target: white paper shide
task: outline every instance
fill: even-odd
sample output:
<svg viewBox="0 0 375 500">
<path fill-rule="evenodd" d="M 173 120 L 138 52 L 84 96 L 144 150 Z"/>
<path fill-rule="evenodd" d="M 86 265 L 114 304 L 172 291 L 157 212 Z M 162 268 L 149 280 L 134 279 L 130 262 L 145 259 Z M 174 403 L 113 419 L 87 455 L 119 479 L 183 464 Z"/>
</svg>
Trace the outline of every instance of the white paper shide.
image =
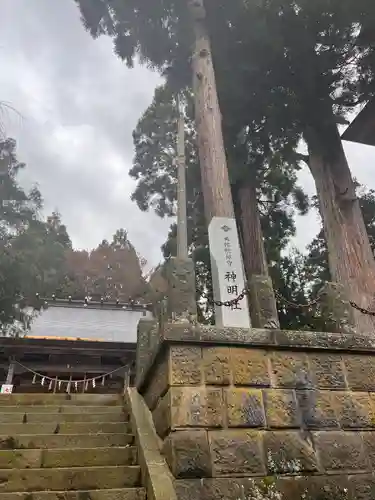
<svg viewBox="0 0 375 500">
<path fill-rule="evenodd" d="M 244 289 L 245 285 L 244 271 L 236 223 L 235 219 L 219 217 L 213 217 L 208 229 L 214 295 L 215 301 L 231 301 L 240 295 Z M 247 295 L 237 304 L 233 304 L 229 307 L 223 306 L 215 306 L 216 322 L 216 326 L 250 328 L 250 319 L 247 299 Z"/>
</svg>

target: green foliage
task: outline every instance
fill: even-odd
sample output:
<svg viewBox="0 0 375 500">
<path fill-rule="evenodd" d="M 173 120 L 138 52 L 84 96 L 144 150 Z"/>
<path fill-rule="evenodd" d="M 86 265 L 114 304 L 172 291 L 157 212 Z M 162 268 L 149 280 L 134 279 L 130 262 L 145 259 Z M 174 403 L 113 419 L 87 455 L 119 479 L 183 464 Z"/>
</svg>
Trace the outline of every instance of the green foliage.
<svg viewBox="0 0 375 500">
<path fill-rule="evenodd" d="M 37 306 L 34 301 L 28 301 L 37 294 L 48 294 L 55 290 L 57 285 L 62 278 L 66 249 L 72 246 L 65 227 L 61 223 L 59 213 L 54 213 L 44 221 L 40 218 L 39 212 L 42 206 L 42 198 L 38 189 L 34 188 L 27 194 L 18 183 L 17 176 L 25 166 L 16 159 L 16 142 L 12 139 L 4 139 L 0 144 L 0 162 L 1 166 L 0 179 L 0 319 L 0 333 L 5 334 L 11 332 L 19 333 L 29 326 L 30 315 L 25 313 L 24 306 Z M 9 328 L 16 320 L 17 324 L 15 328 Z"/>
</svg>

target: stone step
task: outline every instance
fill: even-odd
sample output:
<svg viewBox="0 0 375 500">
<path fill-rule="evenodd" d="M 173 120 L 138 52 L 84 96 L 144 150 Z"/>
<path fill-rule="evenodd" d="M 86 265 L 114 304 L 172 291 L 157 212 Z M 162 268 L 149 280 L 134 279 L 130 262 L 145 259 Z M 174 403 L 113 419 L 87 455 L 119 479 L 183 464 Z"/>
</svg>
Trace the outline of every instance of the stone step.
<svg viewBox="0 0 375 500">
<path fill-rule="evenodd" d="M 123 411 L 117 409 L 114 411 L 108 411 L 103 413 L 89 412 L 79 412 L 69 413 L 49 412 L 51 413 L 44 412 L 38 413 L 34 411 L 26 411 L 0 413 L 0 424 L 26 424 L 41 423 L 45 424 L 52 423 L 70 423 L 77 422 L 98 423 L 102 422 L 111 423 L 126 423 L 128 418 Z"/>
<path fill-rule="evenodd" d="M 64 405 L 95 406 L 115 406 L 123 404 L 123 397 L 117 394 L 39 394 L 37 393 L 33 394 L 2 394 L 0 397 L 0 407 L 11 405 L 15 406 L 22 405 Z"/>
<path fill-rule="evenodd" d="M 0 435 L 17 436 L 22 434 L 26 434 L 30 435 L 35 434 L 40 434 L 41 430 L 46 434 L 103 434 L 101 433 L 114 434 L 127 433 L 129 425 L 124 422 L 117 423 L 95 422 L 82 422 L 72 422 L 58 423 L 54 422 L 50 423 L 24 423 L 0 424 Z"/>
<path fill-rule="evenodd" d="M 134 438 L 133 434 L 127 434 L 123 433 L 117 434 L 104 434 L 91 434 L 50 434 L 46 435 L 42 434 L 28 435 L 21 434 L 16 436 L 0 435 L 0 449 L 8 450 L 15 449 L 25 449 L 68 448 L 85 448 L 108 447 L 116 446 L 119 447 L 133 444 Z"/>
<path fill-rule="evenodd" d="M 125 447 L 87 448 L 57 449 L 29 449 L 7 450 L 0 450 L 0 469 L 21 468 L 19 469 L 40 468 L 85 467 L 102 466 L 137 465 L 137 458 L 136 447 L 130 446 Z"/>
<path fill-rule="evenodd" d="M 39 491 L 4 493 L 0 493 L 0 500 L 80 500 L 146 500 L 146 494 L 144 488 L 128 488 L 126 489 L 87 490 L 85 491 Z"/>
<path fill-rule="evenodd" d="M 140 466 L 117 466 L 115 467 L 93 467 L 37 469 L 0 469 L 0 493 L 40 491 L 44 490 L 55 491 L 85 490 L 100 489 L 114 489 L 140 486 Z"/>
<path fill-rule="evenodd" d="M 82 414 L 80 413 L 92 414 L 109 414 L 113 413 L 118 414 L 128 414 L 126 408 L 120 405 L 116 406 L 90 406 L 68 405 L 17 405 L 19 406 L 11 405 L 3 405 L 1 408 L 0 414 L 11 413 L 36 413 L 40 414 L 43 413 L 49 414 L 50 413 L 54 414 L 59 413 L 67 413 L 71 414 L 75 413 Z"/>
</svg>

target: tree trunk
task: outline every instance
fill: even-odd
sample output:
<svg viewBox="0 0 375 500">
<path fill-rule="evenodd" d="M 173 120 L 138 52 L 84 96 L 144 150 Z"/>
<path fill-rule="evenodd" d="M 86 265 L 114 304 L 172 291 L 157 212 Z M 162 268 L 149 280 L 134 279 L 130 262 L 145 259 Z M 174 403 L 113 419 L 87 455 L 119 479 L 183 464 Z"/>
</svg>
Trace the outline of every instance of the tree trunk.
<svg viewBox="0 0 375 500">
<path fill-rule="evenodd" d="M 327 241 L 329 266 L 332 280 L 345 287 L 349 299 L 364 308 L 372 308 L 374 304 L 375 290 L 375 264 L 359 203 L 355 192 L 355 188 L 337 127 L 332 116 L 329 125 L 323 126 L 321 130 L 310 129 L 305 131 L 305 138 L 310 152 L 309 166 L 315 181 L 326 240 Z M 369 335 L 374 335 L 375 318 L 355 311 L 355 328 L 358 333 Z"/>
<path fill-rule="evenodd" d="M 213 216 L 234 218 L 234 212 L 226 159 L 221 121 L 221 114 L 219 106 L 210 42 L 205 23 L 206 15 L 203 0 L 187 0 L 192 20 L 195 38 L 194 45 L 194 51 L 192 59 L 194 97 L 195 97 L 195 118 L 197 130 L 199 158 L 200 162 L 206 219 L 209 224 Z"/>
<path fill-rule="evenodd" d="M 258 206 L 255 182 L 251 179 L 241 185 L 238 190 L 238 201 L 242 231 L 244 264 L 248 283 L 249 297 L 249 306 L 252 324 L 256 328 L 278 328 L 280 327 L 275 296 L 272 282 L 269 273 Z"/>
<path fill-rule="evenodd" d="M 242 235 L 244 250 L 244 263 L 248 280 L 253 275 L 263 275 L 269 277 L 268 267 L 266 257 L 262 231 L 260 221 L 257 199 L 256 189 L 253 181 L 248 181 L 239 188 L 238 195 L 241 214 Z"/>
</svg>

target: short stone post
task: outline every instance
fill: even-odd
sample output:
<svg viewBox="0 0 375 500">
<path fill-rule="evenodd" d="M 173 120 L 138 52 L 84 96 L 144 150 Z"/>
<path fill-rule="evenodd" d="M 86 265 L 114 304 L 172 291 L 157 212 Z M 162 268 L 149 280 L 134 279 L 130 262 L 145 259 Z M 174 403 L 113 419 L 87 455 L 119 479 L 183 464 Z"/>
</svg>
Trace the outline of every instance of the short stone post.
<svg viewBox="0 0 375 500">
<path fill-rule="evenodd" d="M 249 297 L 249 306 L 252 326 L 255 328 L 262 328 L 279 329 L 280 327 L 276 305 L 276 301 L 273 289 L 272 281 L 270 277 L 265 275 L 253 275 L 248 283 Z"/>
<path fill-rule="evenodd" d="M 323 316 L 326 321 L 326 331 L 334 333 L 346 333 L 355 334 L 355 329 L 354 312 L 352 307 L 349 302 L 344 286 L 333 282 L 327 282 L 320 293 L 321 298 L 321 302 L 320 304 Z"/>
<path fill-rule="evenodd" d="M 167 296 L 167 317 L 174 322 L 196 322 L 197 314 L 195 280 L 195 272 L 193 260 L 189 259 L 172 258 L 166 263 L 164 271 L 168 287 Z"/>
</svg>

